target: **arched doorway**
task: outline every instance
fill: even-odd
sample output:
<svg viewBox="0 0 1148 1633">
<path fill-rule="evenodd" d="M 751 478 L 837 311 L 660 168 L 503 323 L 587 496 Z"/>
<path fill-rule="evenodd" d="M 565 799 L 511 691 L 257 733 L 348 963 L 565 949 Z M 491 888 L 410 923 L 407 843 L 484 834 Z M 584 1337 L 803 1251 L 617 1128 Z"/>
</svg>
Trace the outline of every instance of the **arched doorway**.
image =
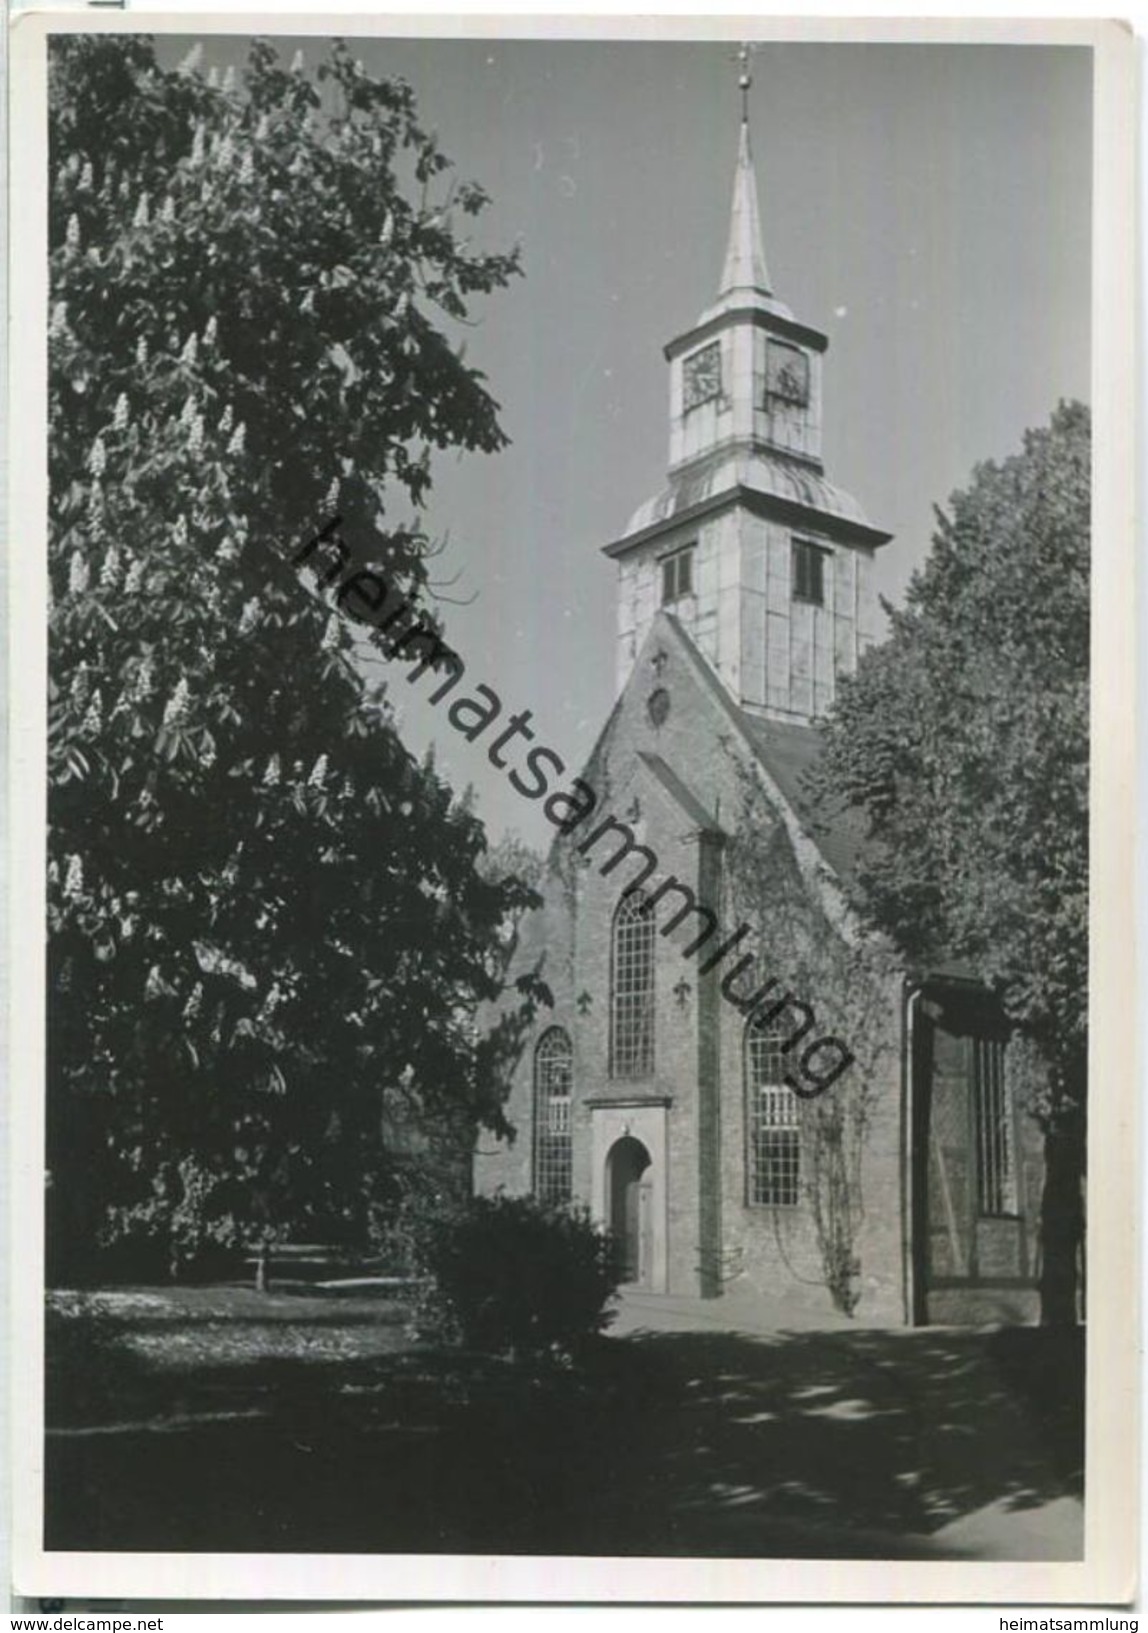
<svg viewBox="0 0 1148 1633">
<path fill-rule="evenodd" d="M 642 1142 L 628 1135 L 616 1141 L 608 1153 L 606 1178 L 609 1229 L 622 1247 L 623 1263 L 623 1281 L 629 1283 L 649 1282 L 651 1262 L 651 1214 L 650 1153 Z"/>
</svg>

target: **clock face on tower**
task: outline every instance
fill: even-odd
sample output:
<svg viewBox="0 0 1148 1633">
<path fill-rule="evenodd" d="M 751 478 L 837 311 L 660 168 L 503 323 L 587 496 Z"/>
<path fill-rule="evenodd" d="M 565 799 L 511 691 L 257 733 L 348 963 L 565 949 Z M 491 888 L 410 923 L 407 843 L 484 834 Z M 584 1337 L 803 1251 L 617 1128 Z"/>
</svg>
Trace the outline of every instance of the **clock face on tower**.
<svg viewBox="0 0 1148 1633">
<path fill-rule="evenodd" d="M 721 343 L 714 341 L 685 359 L 683 365 L 683 410 L 687 412 L 698 405 L 719 395 L 721 388 Z"/>
<path fill-rule="evenodd" d="M 767 347 L 766 376 L 766 398 L 801 407 L 807 406 L 809 399 L 809 365 L 807 355 L 797 347 L 771 340 Z"/>
</svg>

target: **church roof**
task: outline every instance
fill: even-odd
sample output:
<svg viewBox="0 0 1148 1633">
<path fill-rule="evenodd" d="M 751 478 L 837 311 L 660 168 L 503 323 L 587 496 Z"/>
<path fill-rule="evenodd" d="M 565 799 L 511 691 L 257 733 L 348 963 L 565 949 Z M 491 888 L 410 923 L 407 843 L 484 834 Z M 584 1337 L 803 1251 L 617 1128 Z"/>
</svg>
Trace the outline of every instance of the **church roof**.
<svg viewBox="0 0 1148 1633">
<path fill-rule="evenodd" d="M 866 825 L 863 814 L 842 804 L 834 806 L 814 802 L 810 783 L 823 751 L 823 740 L 817 726 L 766 718 L 736 705 L 679 620 L 662 608 L 654 625 L 663 620 L 679 641 L 697 676 L 734 725 L 832 873 L 846 889 L 855 882 L 865 838 Z M 955 985 L 985 990 L 984 982 L 973 961 L 940 948 L 931 959 L 906 971 L 925 985 Z M 698 825 L 713 826 L 712 820 Z M 659 757 L 642 755 L 643 760 Z"/>
<path fill-rule="evenodd" d="M 819 761 L 823 743 L 817 727 L 778 721 L 753 715 L 737 709 L 742 729 L 762 764 L 836 876 L 845 884 L 854 879 L 864 835 L 864 823 L 859 814 L 843 806 L 829 813 L 821 806 L 815 810 L 807 782 Z"/>
<path fill-rule="evenodd" d="M 680 622 L 663 608 L 654 624 L 662 620 L 673 630 L 701 682 L 732 722 L 817 849 L 827 866 L 843 885 L 854 881 L 864 836 L 864 821 L 861 814 L 843 806 L 829 809 L 814 802 L 808 781 L 822 754 L 822 740 L 818 727 L 795 722 L 784 722 L 753 714 L 736 704 Z"/>
</svg>

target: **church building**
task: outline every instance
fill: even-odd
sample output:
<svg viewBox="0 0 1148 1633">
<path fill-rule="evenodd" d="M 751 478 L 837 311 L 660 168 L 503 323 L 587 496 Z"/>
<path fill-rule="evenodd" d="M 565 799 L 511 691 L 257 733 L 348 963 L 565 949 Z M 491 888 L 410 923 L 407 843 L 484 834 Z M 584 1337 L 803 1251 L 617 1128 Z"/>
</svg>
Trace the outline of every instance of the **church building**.
<svg viewBox="0 0 1148 1633">
<path fill-rule="evenodd" d="M 860 935 L 844 902 L 859 835 L 851 814 L 814 818 L 806 781 L 820 754 L 816 724 L 879 631 L 872 569 L 889 537 L 825 473 L 821 448 L 828 340 L 775 294 L 764 251 L 744 97 L 729 236 L 717 297 L 664 351 L 669 373 L 669 460 L 666 484 L 604 549 L 617 571 L 617 699 L 582 776 L 599 797 L 594 823 L 556 837 L 543 886 L 544 905 L 525 918 L 515 971 L 536 970 L 554 995 L 517 1063 L 506 1111 L 516 1138 L 479 1143 L 475 1188 L 585 1205 L 622 1243 L 628 1280 L 653 1293 L 751 1301 L 779 1325 L 848 1313 L 866 1325 L 1035 1317 L 1041 1138 L 1015 1092 L 1007 1027 L 986 993 L 958 968 L 909 971 Z"/>
</svg>

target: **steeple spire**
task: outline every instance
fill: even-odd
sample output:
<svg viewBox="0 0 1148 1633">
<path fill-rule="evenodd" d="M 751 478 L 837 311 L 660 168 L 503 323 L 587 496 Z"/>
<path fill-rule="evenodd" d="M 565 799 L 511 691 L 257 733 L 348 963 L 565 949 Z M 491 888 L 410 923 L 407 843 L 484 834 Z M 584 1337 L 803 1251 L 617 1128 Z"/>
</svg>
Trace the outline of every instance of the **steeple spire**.
<svg viewBox="0 0 1148 1633">
<path fill-rule="evenodd" d="M 808 724 L 830 708 L 838 678 L 851 672 L 876 631 L 876 605 L 869 576 L 874 552 L 890 536 L 868 524 L 857 502 L 825 478 L 822 456 L 823 360 L 829 341 L 771 293 L 761 237 L 749 130 L 750 50 L 744 46 L 737 59 L 740 131 L 729 240 L 718 298 L 663 349 L 668 366 L 669 452 L 666 486 L 634 511 L 622 535 L 606 548 L 619 565 L 619 680 L 625 686 L 662 605 L 667 608 L 738 707 L 764 719 Z"/>
<path fill-rule="evenodd" d="M 718 298 L 736 291 L 755 290 L 766 295 L 771 292 L 759 221 L 756 180 L 750 144 L 748 112 L 748 97 L 752 79 L 749 69 L 750 48 L 743 44 L 738 53 L 741 112 L 739 147 L 732 202 L 730 232 Z"/>
</svg>

